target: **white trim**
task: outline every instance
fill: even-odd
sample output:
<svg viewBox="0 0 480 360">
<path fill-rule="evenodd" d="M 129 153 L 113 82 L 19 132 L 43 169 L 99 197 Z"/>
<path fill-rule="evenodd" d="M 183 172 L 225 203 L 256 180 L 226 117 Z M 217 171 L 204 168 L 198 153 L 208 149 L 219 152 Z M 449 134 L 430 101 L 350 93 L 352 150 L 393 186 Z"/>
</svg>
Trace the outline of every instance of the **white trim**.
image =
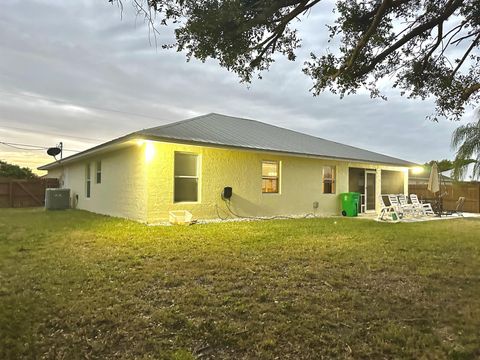
<svg viewBox="0 0 480 360">
<path fill-rule="evenodd" d="M 281 171 L 282 161 L 280 160 L 261 160 L 261 194 L 264 195 L 281 195 Z M 263 165 L 264 163 L 275 164 L 277 165 L 277 175 L 275 176 L 264 176 L 263 173 Z M 264 179 L 269 180 L 277 180 L 277 191 L 275 192 L 264 192 L 263 189 L 263 181 Z"/>
<path fill-rule="evenodd" d="M 200 170 L 201 166 L 200 155 L 199 153 L 179 151 L 174 151 L 173 172 L 173 179 L 174 177 L 173 186 L 173 197 L 172 202 L 175 204 L 201 204 L 201 181 L 200 177 L 201 172 Z M 197 180 L 197 201 L 175 201 L 175 179 L 193 179 Z M 196 176 L 188 175 L 175 175 L 175 170 L 176 162 L 175 160 L 176 154 L 180 154 L 194 156 L 196 157 Z"/>
<path fill-rule="evenodd" d="M 149 140 L 161 143 L 172 144 L 179 144 L 206 148 L 234 150 L 276 155 L 281 155 L 304 158 L 311 158 L 335 161 L 344 162 L 365 163 L 404 168 L 416 166 L 421 166 L 419 164 L 399 159 L 406 162 L 404 164 L 369 160 L 365 159 L 350 158 L 334 157 L 330 156 L 280 151 L 270 150 L 220 144 L 196 142 L 170 138 L 151 137 L 139 136 L 135 137 L 133 133 L 113 140 L 76 154 L 72 155 L 61 160 L 38 167 L 37 170 L 49 170 L 60 166 L 64 164 L 76 161 L 95 154 L 111 151 L 126 146 L 136 146 L 136 139 L 140 139 Z"/>
<path fill-rule="evenodd" d="M 89 162 L 87 163 L 86 163 L 84 168 L 85 170 L 85 191 L 84 195 L 85 199 L 90 199 L 92 194 L 91 167 L 91 163 Z"/>
<path fill-rule="evenodd" d="M 376 205 L 377 181 L 377 177 L 378 175 L 376 170 L 369 170 L 365 169 L 364 175 L 365 177 L 364 182 L 365 208 L 365 213 L 372 213 L 376 212 Z M 374 201 L 374 209 L 369 209 L 367 208 L 368 200 L 368 190 L 367 192 L 368 185 L 367 180 L 368 182 L 368 174 L 372 174 L 375 175 L 374 188 L 375 189 L 373 197 Z"/>
</svg>

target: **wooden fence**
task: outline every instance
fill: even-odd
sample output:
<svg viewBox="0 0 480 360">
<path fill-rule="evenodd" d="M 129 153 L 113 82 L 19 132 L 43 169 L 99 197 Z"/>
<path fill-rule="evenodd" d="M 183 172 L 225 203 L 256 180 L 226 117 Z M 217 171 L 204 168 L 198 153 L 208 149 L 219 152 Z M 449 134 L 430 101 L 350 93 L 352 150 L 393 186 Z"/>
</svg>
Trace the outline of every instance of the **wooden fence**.
<svg viewBox="0 0 480 360">
<path fill-rule="evenodd" d="M 469 212 L 480 213 L 480 182 L 451 182 L 443 183 L 442 181 L 441 188 L 441 192 L 447 192 L 447 195 L 443 199 L 443 205 L 444 209 L 452 210 L 455 209 L 456 203 L 460 197 L 465 197 L 465 203 L 462 211 Z M 432 193 L 428 191 L 426 182 L 422 181 L 415 181 L 409 180 L 409 193 L 417 194 L 420 199 L 430 199 L 433 197 Z"/>
<path fill-rule="evenodd" d="M 59 188 L 59 183 L 58 179 L 47 178 L 45 179 L 20 180 L 0 178 L 0 208 L 11 208 L 34 207 L 43 207 L 45 204 L 45 190 L 48 188 Z"/>
</svg>

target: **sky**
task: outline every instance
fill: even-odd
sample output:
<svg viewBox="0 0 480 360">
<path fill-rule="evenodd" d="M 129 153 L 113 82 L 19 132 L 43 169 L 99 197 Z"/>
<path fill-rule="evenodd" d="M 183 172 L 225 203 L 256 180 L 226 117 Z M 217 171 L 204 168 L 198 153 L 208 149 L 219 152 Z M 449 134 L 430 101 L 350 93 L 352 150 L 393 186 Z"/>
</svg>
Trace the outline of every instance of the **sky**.
<svg viewBox="0 0 480 360">
<path fill-rule="evenodd" d="M 248 85 L 240 83 L 238 77 L 211 60 L 204 63 L 194 60 L 187 62 L 184 54 L 156 47 L 142 18 L 136 16 L 129 0 L 123 0 L 124 12 L 106 0 L 59 1 L 55 0 L 3 0 L 0 15 L 0 141 L 49 147 L 63 141 L 66 156 L 131 132 L 212 112 L 253 119 L 415 162 L 422 163 L 435 159 L 454 158 L 454 152 L 450 147 L 451 132 L 461 123 L 445 119 L 435 123 L 425 118 L 434 112 L 433 100 L 412 100 L 400 96 L 398 90 L 392 89 L 389 81 L 382 82 L 381 89 L 389 100 L 373 99 L 364 91 L 342 98 L 328 92 L 314 98 L 309 91 L 313 82 L 300 71 L 310 52 L 322 55 L 329 45 L 323 25 L 332 21 L 331 2 L 327 0 L 318 6 L 297 26 L 304 43 L 294 63 L 279 57 L 268 72 Z M 33 168 L 53 160 L 42 150 L 19 150 L 0 144 L 0 159 Z M 171 29 L 161 28 L 157 43 L 172 42 Z M 470 121 L 472 112 L 468 111 L 461 122 Z"/>
</svg>

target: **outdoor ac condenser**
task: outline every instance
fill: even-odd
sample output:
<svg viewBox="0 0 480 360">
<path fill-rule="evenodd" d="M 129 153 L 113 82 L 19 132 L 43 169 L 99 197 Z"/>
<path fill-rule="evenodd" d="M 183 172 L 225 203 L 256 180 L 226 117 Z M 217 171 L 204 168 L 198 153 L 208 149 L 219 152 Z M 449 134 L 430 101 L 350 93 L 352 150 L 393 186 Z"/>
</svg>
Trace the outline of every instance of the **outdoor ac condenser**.
<svg viewBox="0 0 480 360">
<path fill-rule="evenodd" d="M 70 189 L 63 189 L 52 188 L 46 189 L 45 200 L 45 210 L 59 210 L 68 209 L 70 206 Z"/>
</svg>

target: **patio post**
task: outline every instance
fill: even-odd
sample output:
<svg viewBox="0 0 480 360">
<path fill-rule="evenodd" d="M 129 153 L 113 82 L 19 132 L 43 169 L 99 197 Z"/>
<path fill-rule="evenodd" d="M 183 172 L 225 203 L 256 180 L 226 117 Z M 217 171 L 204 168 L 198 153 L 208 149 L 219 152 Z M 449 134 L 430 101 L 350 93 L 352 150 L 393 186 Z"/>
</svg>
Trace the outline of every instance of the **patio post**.
<svg viewBox="0 0 480 360">
<path fill-rule="evenodd" d="M 403 176 L 404 182 L 404 195 L 408 196 L 409 194 L 409 172 L 407 167 L 405 170 L 404 168 L 404 178 Z"/>
<path fill-rule="evenodd" d="M 379 213 L 380 209 L 381 209 L 380 198 L 382 190 L 382 181 L 381 176 L 382 178 L 382 172 L 381 168 L 377 168 L 376 170 L 376 174 L 375 199 L 375 209 L 376 213 Z"/>
</svg>

